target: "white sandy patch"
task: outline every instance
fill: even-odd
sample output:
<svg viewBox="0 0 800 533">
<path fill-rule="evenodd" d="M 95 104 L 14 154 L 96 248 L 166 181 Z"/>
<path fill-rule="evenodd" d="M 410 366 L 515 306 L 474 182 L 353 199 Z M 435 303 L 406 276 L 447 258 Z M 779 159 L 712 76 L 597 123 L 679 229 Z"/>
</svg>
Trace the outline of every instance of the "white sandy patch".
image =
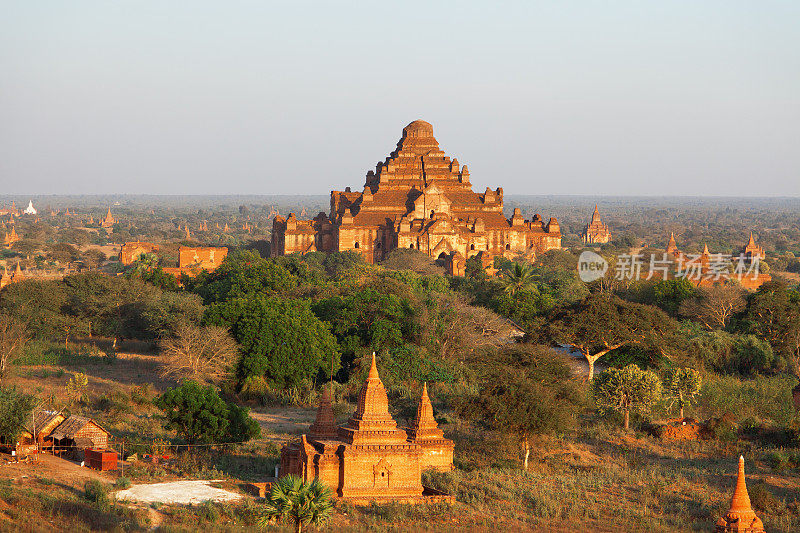
<svg viewBox="0 0 800 533">
<path fill-rule="evenodd" d="M 239 494 L 213 487 L 209 484 L 220 480 L 194 480 L 192 481 L 182 481 L 134 485 L 127 489 L 116 493 L 116 498 L 120 500 L 133 501 L 145 503 L 190 504 L 198 504 L 208 500 L 219 502 L 236 500 L 243 497 Z"/>
</svg>

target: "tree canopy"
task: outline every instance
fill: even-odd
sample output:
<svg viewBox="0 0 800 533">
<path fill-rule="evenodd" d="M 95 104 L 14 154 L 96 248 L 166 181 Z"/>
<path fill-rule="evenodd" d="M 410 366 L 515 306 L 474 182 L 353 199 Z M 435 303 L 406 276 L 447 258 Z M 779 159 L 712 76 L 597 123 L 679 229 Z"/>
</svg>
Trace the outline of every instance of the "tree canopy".
<svg viewBox="0 0 800 533">
<path fill-rule="evenodd" d="M 629 429 L 630 413 L 647 413 L 662 396 L 662 384 L 657 374 L 651 370 L 643 371 L 637 365 L 631 364 L 622 369 L 608 369 L 597 376 L 592 383 L 592 392 L 597 406 L 600 412 L 615 411 L 624 415 L 624 429 Z"/>
<path fill-rule="evenodd" d="M 553 312 L 537 336 L 549 342 L 571 345 L 580 351 L 590 364 L 590 380 L 593 376 L 594 362 L 603 355 L 626 344 L 632 343 L 655 349 L 664 355 L 680 340 L 677 323 L 662 311 L 651 306 L 629 302 L 616 296 L 603 293 L 595 293 L 580 302 Z"/>
<path fill-rule="evenodd" d="M 273 297 L 259 294 L 245 298 L 236 298 L 212 305 L 208 308 L 204 319 L 207 324 L 228 327 L 240 346 L 241 354 L 238 371 L 241 382 L 250 377 L 262 377 L 275 386 L 283 388 L 297 386 L 304 380 L 313 378 L 320 374 L 329 377 L 332 365 L 334 372 L 340 365 L 338 346 L 329 326 L 317 318 L 306 301 Z"/>
<path fill-rule="evenodd" d="M 463 414 L 480 422 L 488 428 L 507 432 L 517 436 L 522 444 L 524 452 L 523 466 L 526 470 L 530 449 L 530 437 L 536 434 L 562 431 L 575 427 L 582 402 L 578 386 L 573 378 L 571 370 L 563 355 L 546 347 L 525 344 L 511 346 L 499 352 L 497 360 L 484 363 L 484 372 L 477 398 L 465 398 L 461 408 Z"/>
<path fill-rule="evenodd" d="M 154 403 L 165 413 L 167 429 L 173 429 L 190 444 L 203 443 L 242 442 L 260 435 L 260 427 L 256 421 L 249 417 L 247 409 L 224 401 L 212 386 L 202 386 L 192 381 L 186 381 L 178 387 L 170 389 L 156 399 Z"/>
</svg>

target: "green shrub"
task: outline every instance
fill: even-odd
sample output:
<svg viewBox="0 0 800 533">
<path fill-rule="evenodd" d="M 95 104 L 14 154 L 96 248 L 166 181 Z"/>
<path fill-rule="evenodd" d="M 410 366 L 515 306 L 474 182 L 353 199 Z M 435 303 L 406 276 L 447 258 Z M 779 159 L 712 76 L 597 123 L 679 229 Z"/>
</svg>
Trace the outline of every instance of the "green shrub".
<svg viewBox="0 0 800 533">
<path fill-rule="evenodd" d="M 197 514 L 199 521 L 204 522 L 210 522 L 212 523 L 217 522 L 220 516 L 219 510 L 215 504 L 211 501 L 206 501 L 197 506 Z"/>
<path fill-rule="evenodd" d="M 144 383 L 133 388 L 130 394 L 130 398 L 133 403 L 140 406 L 150 404 L 154 395 L 154 390 L 151 384 L 147 383 Z"/>
<path fill-rule="evenodd" d="M 114 487 L 121 490 L 124 490 L 130 487 L 131 483 L 129 479 L 125 477 L 121 477 L 114 481 Z"/>
<path fill-rule="evenodd" d="M 131 411 L 130 404 L 131 398 L 121 389 L 115 389 L 101 396 L 97 401 L 97 409 L 115 415 L 117 415 Z"/>
<path fill-rule="evenodd" d="M 88 480 L 84 485 L 84 497 L 91 502 L 95 503 L 99 508 L 103 509 L 108 507 L 110 503 L 110 499 L 107 486 L 98 480 Z"/>
<path fill-rule="evenodd" d="M 705 429 L 710 437 L 716 440 L 730 442 L 738 441 L 738 429 L 736 424 L 732 421 L 730 416 L 724 416 L 720 418 L 713 418 L 706 424 Z"/>
<path fill-rule="evenodd" d="M 781 450 L 777 450 L 767 453 L 764 459 L 767 464 L 774 470 L 778 472 L 782 471 L 789 467 L 790 463 L 790 457 L 785 451 Z"/>
<path fill-rule="evenodd" d="M 260 436 L 260 425 L 249 416 L 249 409 L 224 401 L 214 387 L 201 385 L 192 381 L 185 381 L 178 387 L 169 389 L 156 399 L 154 404 L 164 412 L 166 420 L 165 429 L 174 429 L 190 444 L 197 442 L 215 443 L 226 442 L 243 442 Z"/>
<path fill-rule="evenodd" d="M 77 365 L 91 363 L 109 362 L 108 354 L 100 350 L 97 346 L 89 344 L 72 344 L 66 348 L 63 343 L 44 340 L 35 339 L 27 344 L 21 357 L 17 360 L 16 364 L 25 366 L 44 365 L 60 366 L 65 365 Z"/>
</svg>

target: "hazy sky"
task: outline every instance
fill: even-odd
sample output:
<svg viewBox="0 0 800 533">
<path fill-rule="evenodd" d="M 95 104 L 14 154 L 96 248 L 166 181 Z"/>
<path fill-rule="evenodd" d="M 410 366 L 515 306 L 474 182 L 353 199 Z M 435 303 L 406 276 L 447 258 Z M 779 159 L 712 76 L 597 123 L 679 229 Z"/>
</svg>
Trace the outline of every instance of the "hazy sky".
<svg viewBox="0 0 800 533">
<path fill-rule="evenodd" d="M 362 187 L 366 171 L 389 154 L 407 123 L 420 117 L 432 123 L 442 149 L 469 166 L 476 189 L 501 186 L 510 194 L 701 195 L 800 196 L 800 2 L 759 0 L 447 2 L 157 1 L 0 1 L 0 192 L 17 194 L 120 193 L 326 194 L 331 188 Z"/>
</svg>

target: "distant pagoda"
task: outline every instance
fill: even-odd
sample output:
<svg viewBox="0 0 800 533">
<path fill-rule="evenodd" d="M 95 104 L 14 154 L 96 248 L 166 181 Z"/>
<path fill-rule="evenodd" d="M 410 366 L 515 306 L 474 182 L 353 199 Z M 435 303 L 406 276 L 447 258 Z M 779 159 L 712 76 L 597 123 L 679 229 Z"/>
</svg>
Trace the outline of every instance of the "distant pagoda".
<svg viewBox="0 0 800 533">
<path fill-rule="evenodd" d="M 612 237 L 608 226 L 601 221 L 598 206 L 596 205 L 590 222 L 585 226 L 581 235 L 582 242 L 586 244 L 599 244 L 608 243 Z"/>
</svg>

